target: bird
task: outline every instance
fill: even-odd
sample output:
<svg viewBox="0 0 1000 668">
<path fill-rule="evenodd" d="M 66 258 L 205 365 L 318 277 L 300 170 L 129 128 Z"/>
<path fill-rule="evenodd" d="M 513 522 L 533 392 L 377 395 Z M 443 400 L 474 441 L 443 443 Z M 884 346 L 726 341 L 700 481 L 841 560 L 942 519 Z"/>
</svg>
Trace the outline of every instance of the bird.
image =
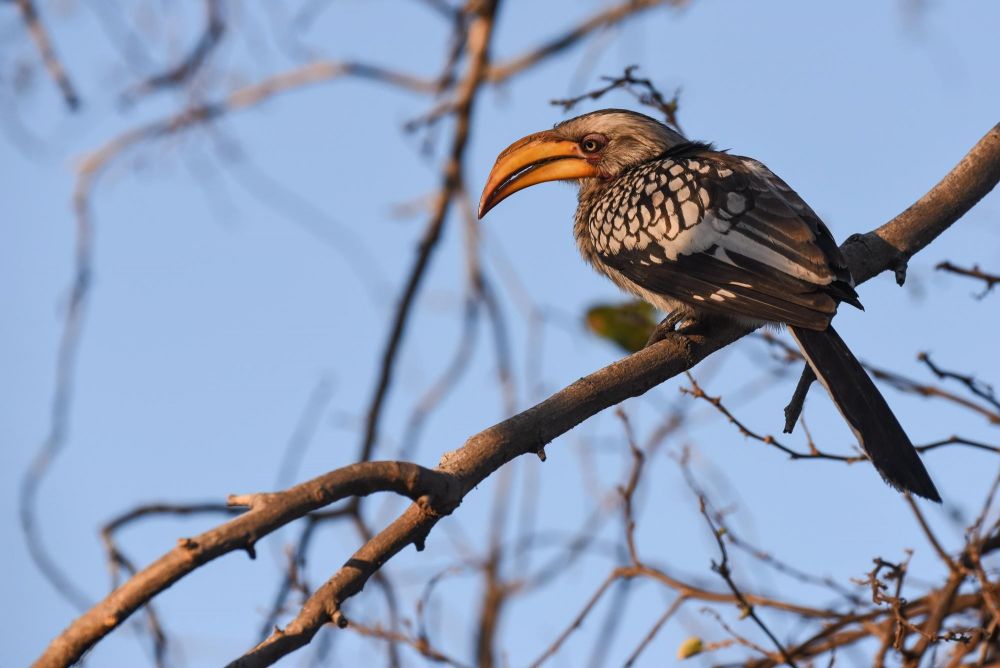
<svg viewBox="0 0 1000 668">
<path fill-rule="evenodd" d="M 485 183 L 478 211 L 480 219 L 501 201 L 527 187 L 550 181 L 575 181 L 579 189 L 573 229 L 577 245 L 585 261 L 619 287 L 668 314 L 655 331 L 651 342 L 675 332 L 686 333 L 727 320 L 751 326 L 786 325 L 812 371 L 826 388 L 876 470 L 890 487 L 938 502 L 942 499 L 911 441 L 873 381 L 830 323 L 842 302 L 863 310 L 847 263 L 827 226 L 792 188 L 758 160 L 715 149 L 712 144 L 689 140 L 676 130 L 644 114 L 624 109 L 603 109 L 572 118 L 518 140 L 500 153 Z"/>
</svg>

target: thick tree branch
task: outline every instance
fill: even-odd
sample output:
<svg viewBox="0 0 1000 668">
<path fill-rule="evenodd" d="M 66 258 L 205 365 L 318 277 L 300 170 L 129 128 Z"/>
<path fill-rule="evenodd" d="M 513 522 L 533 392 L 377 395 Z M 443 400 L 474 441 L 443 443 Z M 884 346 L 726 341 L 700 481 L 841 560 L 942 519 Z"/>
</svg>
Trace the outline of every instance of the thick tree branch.
<svg viewBox="0 0 1000 668">
<path fill-rule="evenodd" d="M 314 592 L 295 619 L 232 664 L 239 666 L 269 665 L 308 642 L 321 626 L 332 621 L 343 627 L 348 623 L 340 608 L 342 603 L 357 593 L 380 567 L 410 543 L 421 550 L 427 535 L 439 519 L 486 477 L 519 455 L 532 453 L 593 415 L 628 398 L 638 395 L 690 368 L 715 351 L 749 334 L 751 329 L 734 325 L 720 328 L 708 335 L 674 335 L 581 379 L 533 407 L 471 437 L 460 449 L 444 454 L 434 474 L 441 481 L 448 481 L 445 506 L 423 503 L 412 504 L 402 515 L 358 550 L 334 576 Z M 1000 125 L 993 128 L 937 186 L 899 216 L 872 232 L 852 237 L 842 246 L 858 284 L 890 268 L 901 277 L 907 259 L 925 247 L 995 186 L 1000 177 Z M 37 665 L 52 666 L 71 663 L 156 592 L 142 594 L 141 584 L 133 584 L 157 565 L 158 561 L 79 619 L 51 644 Z M 261 535 L 257 533 L 232 539 L 227 550 L 244 548 Z M 130 607 L 118 608 L 118 597 L 124 588 L 133 594 Z M 266 503 L 224 526 L 228 527 L 268 508 Z M 160 591 L 196 565 L 188 565 L 185 570 L 161 585 Z M 177 549 L 160 560 L 176 559 Z M 182 549 L 205 550 L 202 545 Z"/>
<path fill-rule="evenodd" d="M 449 475 L 408 463 L 384 461 L 358 463 L 334 471 L 281 492 L 232 496 L 228 499 L 229 505 L 249 507 L 248 511 L 234 519 L 195 537 L 180 539 L 175 548 L 141 571 L 76 620 L 51 644 L 34 665 L 42 667 L 69 665 L 77 661 L 95 643 L 127 619 L 134 611 L 193 570 L 218 557 L 237 550 L 245 550 L 254 558 L 254 544 L 264 536 L 307 513 L 345 498 L 385 491 L 398 493 L 418 502 L 418 507 L 450 509 L 461 498 Z"/>
<path fill-rule="evenodd" d="M 734 325 L 717 329 L 709 335 L 672 336 L 581 379 L 533 407 L 470 438 L 462 448 L 444 455 L 437 470 L 453 475 L 463 490 L 463 496 L 497 469 L 519 455 L 537 452 L 553 439 L 601 411 L 628 398 L 636 396 L 690 368 L 709 355 L 754 330 Z M 903 213 L 870 233 L 853 236 L 842 246 L 858 285 L 887 269 L 905 273 L 905 262 L 950 226 L 995 186 L 1000 177 L 1000 124 L 991 129 L 941 182 Z M 441 516 L 415 504 L 364 546 L 337 573 L 314 593 L 294 620 L 231 665 L 236 666 L 266 666 L 307 643 L 324 623 L 346 619 L 340 610 L 341 603 L 360 591 L 369 577 L 389 559 L 411 543 L 421 550 L 427 535 Z"/>
<path fill-rule="evenodd" d="M 896 272 L 900 284 L 905 277 L 906 264 L 910 258 L 929 244 L 995 187 L 1000 176 L 1000 123 L 991 129 L 947 175 L 926 194 L 903 212 L 887 223 L 867 234 L 852 236 L 843 246 L 854 279 L 859 285 L 890 267 Z"/>
<path fill-rule="evenodd" d="M 353 61 L 319 61 L 245 86 L 213 102 L 194 104 L 176 113 L 121 133 L 82 159 L 78 167 L 73 199 L 76 230 L 73 276 L 57 357 L 55 385 L 50 412 L 49 431 L 22 480 L 19 502 L 21 523 L 30 554 L 48 581 L 80 610 L 86 610 L 93 603 L 76 588 L 44 546 L 36 517 L 36 506 L 42 482 L 55 460 L 67 443 L 77 356 L 92 280 L 92 263 L 94 228 L 91 201 L 98 179 L 122 156 L 144 142 L 172 136 L 202 124 L 214 121 L 236 111 L 252 107 L 283 93 L 343 77 L 353 77 L 382 83 L 416 92 L 434 92 L 436 83 L 403 73 Z"/>
</svg>

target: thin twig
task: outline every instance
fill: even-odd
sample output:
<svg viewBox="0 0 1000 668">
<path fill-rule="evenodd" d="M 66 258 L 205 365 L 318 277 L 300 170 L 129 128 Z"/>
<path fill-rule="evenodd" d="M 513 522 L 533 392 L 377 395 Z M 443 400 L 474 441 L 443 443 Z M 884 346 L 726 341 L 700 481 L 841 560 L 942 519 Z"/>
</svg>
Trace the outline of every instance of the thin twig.
<svg viewBox="0 0 1000 668">
<path fill-rule="evenodd" d="M 816 449 L 814 445 L 809 452 L 799 452 L 779 441 L 773 435 L 762 435 L 752 430 L 741 421 L 723 404 L 720 396 L 711 396 L 705 393 L 692 374 L 688 372 L 687 377 L 691 384 L 690 388 L 681 387 L 680 391 L 697 399 L 702 399 L 711 405 L 724 416 L 746 437 L 776 448 L 784 453 L 794 460 L 801 459 L 821 459 L 851 463 L 868 459 L 863 455 L 849 456 L 826 453 Z"/>
<path fill-rule="evenodd" d="M 940 379 L 951 379 L 962 383 L 973 394 L 988 402 L 1000 412 L 1000 399 L 998 399 L 992 386 L 978 379 L 970 374 L 965 374 L 940 368 L 931 359 L 929 353 L 921 351 L 916 358 L 923 363 Z"/>
<path fill-rule="evenodd" d="M 721 555 L 721 561 L 717 562 L 712 560 L 711 567 L 725 582 L 737 600 L 741 615 L 750 617 L 765 634 L 780 653 L 786 664 L 792 668 L 796 668 L 796 664 L 785 647 L 757 614 L 753 606 L 744 595 L 733 579 L 729 563 L 728 552 L 722 537 L 722 533 L 715 525 L 707 509 L 707 503 L 705 497 L 699 493 L 699 507 L 715 539 Z"/>
<path fill-rule="evenodd" d="M 676 91 L 671 99 L 667 100 L 649 78 L 637 78 L 634 73 L 638 68 L 637 64 L 626 67 L 623 74 L 615 77 L 605 76 L 600 78 L 609 83 L 605 86 L 572 98 L 551 100 L 551 104 L 562 107 L 567 113 L 583 100 L 598 100 L 611 91 L 622 88 L 634 96 L 640 104 L 654 108 L 662 115 L 666 123 L 683 134 L 677 118 L 677 113 L 679 105 L 679 91 Z M 638 92 L 636 88 L 646 91 Z"/>
<path fill-rule="evenodd" d="M 1000 276 L 982 271 L 978 264 L 974 264 L 971 269 L 962 267 L 955 265 L 948 261 L 944 261 L 936 265 L 935 269 L 944 271 L 980 280 L 984 282 L 985 286 L 982 292 L 974 296 L 978 299 L 983 299 L 1000 281 Z"/>
</svg>

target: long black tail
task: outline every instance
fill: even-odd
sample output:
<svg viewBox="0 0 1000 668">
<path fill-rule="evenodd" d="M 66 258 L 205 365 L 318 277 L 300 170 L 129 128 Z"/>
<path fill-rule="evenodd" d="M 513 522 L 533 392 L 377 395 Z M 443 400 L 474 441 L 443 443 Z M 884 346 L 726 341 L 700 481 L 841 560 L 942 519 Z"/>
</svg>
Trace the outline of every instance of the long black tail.
<svg viewBox="0 0 1000 668">
<path fill-rule="evenodd" d="M 832 326 L 822 332 L 793 327 L 789 329 L 816 375 L 827 389 L 834 402 L 849 424 L 876 469 L 890 486 L 938 502 L 941 498 L 913 445 L 872 380 Z"/>
</svg>

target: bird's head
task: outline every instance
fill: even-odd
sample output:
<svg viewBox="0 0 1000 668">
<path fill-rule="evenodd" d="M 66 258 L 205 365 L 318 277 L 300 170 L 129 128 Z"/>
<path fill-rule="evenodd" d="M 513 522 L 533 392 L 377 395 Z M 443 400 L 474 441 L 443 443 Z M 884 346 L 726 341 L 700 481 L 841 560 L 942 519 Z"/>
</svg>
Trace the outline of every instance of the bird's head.
<svg viewBox="0 0 1000 668">
<path fill-rule="evenodd" d="M 658 156 L 671 147 L 686 141 L 681 134 L 650 117 L 627 110 L 609 109 L 590 113 L 564 121 L 550 130 L 532 134 L 517 141 L 500 153 L 486 183 L 479 206 L 480 218 L 501 201 L 519 190 L 547 181 L 575 180 L 585 189 L 596 187 L 615 178 L 624 171 Z"/>
</svg>

